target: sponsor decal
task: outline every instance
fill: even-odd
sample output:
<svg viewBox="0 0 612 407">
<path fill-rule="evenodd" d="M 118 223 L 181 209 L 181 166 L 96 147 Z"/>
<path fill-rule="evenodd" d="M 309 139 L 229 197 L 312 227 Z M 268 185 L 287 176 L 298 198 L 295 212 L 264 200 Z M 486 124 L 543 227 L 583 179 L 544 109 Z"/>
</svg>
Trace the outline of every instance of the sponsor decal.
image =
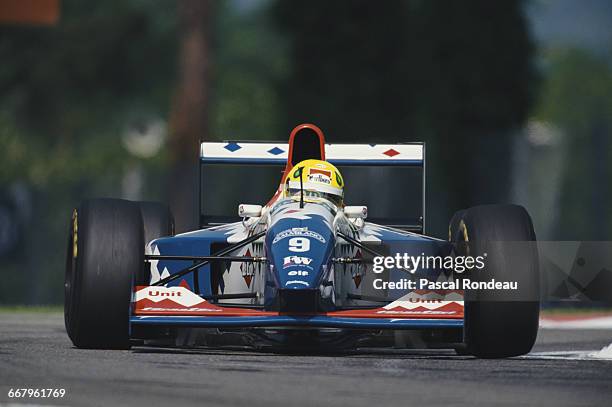
<svg viewBox="0 0 612 407">
<path fill-rule="evenodd" d="M 181 297 L 183 293 L 179 291 L 161 291 L 157 289 L 150 289 L 148 292 L 148 296 L 151 297 Z"/>
<path fill-rule="evenodd" d="M 294 270 L 287 273 L 288 276 L 308 276 L 309 274 L 309 272 L 305 270 Z"/>
<path fill-rule="evenodd" d="M 377 314 L 406 314 L 411 315 L 415 314 L 426 315 L 448 315 L 457 314 L 457 311 L 450 311 L 428 310 L 415 310 L 405 311 L 385 310 L 377 311 Z"/>
<path fill-rule="evenodd" d="M 166 308 L 148 307 L 144 307 L 141 311 L 162 312 L 223 312 L 222 308 L 215 309 L 213 308 L 200 308 L 196 307 L 184 308 Z"/>
<path fill-rule="evenodd" d="M 310 175 L 319 174 L 326 176 L 327 177 L 331 177 L 332 175 L 331 171 L 314 168 L 313 167 L 310 171 Z"/>
<path fill-rule="evenodd" d="M 411 297 L 411 293 L 383 307 L 386 310 L 396 312 L 400 309 L 411 310 L 418 310 L 423 308 L 431 310 L 451 311 L 447 308 L 453 308 L 463 309 L 463 301 L 451 301 L 440 299 L 416 297 Z"/>
<path fill-rule="evenodd" d="M 326 243 L 325 239 L 322 235 L 318 233 L 313 231 L 309 231 L 305 226 L 301 228 L 293 228 L 282 231 L 277 234 L 273 239 L 272 244 L 274 244 L 285 238 L 290 237 L 301 236 L 306 237 L 310 237 L 315 239 L 322 243 Z"/>
<path fill-rule="evenodd" d="M 435 303 L 442 304 L 442 300 L 440 299 L 431 299 L 416 297 L 411 297 L 413 298 L 408 298 L 403 301 L 405 301 L 411 303 Z"/>
<path fill-rule="evenodd" d="M 285 285 L 295 284 L 299 284 L 307 286 L 309 285 L 308 282 L 307 282 L 300 280 L 290 280 L 285 283 Z"/>
<path fill-rule="evenodd" d="M 255 264 L 253 263 L 242 263 L 240 267 L 241 273 L 244 280 L 248 288 L 250 288 L 253 277 L 255 274 Z M 245 252 L 245 257 L 251 257 L 251 253 L 249 249 Z"/>
<path fill-rule="evenodd" d="M 308 177 L 308 181 L 311 182 L 315 182 L 327 184 L 331 184 L 331 178 L 322 174 L 313 174 L 311 173 Z"/>
<path fill-rule="evenodd" d="M 308 267 L 313 260 L 313 259 L 307 257 L 295 256 L 286 256 L 288 257 L 284 257 L 283 265 L 283 269 L 284 268 L 295 266 L 299 266 L 303 265 Z"/>
<path fill-rule="evenodd" d="M 151 287 L 146 287 L 135 292 L 133 300 L 136 302 L 146 299 L 157 303 L 166 300 L 170 300 L 179 305 L 186 307 L 192 307 L 206 302 L 204 299 L 193 292 L 181 286 L 170 287 L 156 286 L 149 286 Z"/>
</svg>

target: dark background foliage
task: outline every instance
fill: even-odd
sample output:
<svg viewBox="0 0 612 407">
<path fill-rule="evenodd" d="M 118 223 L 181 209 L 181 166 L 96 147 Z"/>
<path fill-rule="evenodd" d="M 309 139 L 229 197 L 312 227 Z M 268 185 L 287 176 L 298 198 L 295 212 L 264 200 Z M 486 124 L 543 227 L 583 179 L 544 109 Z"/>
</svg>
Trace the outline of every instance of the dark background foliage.
<svg viewBox="0 0 612 407">
<path fill-rule="evenodd" d="M 156 2 L 137 0 L 90 2 L 63 0 L 57 24 L 45 26 L 0 21 L 0 304 L 50 304 L 62 302 L 62 279 L 67 224 L 72 209 L 82 199 L 97 196 L 170 201 L 182 231 L 194 225 L 195 173 L 198 139 L 255 139 L 284 140 L 298 122 L 316 122 L 331 142 L 427 142 L 429 233 L 445 238 L 448 220 L 455 210 L 482 203 L 513 202 L 527 206 L 541 239 L 608 240 L 612 228 L 610 184 L 612 177 L 610 130 L 612 126 L 612 8 L 606 0 L 570 1 L 433 1 L 411 0 L 363 1 L 247 0 Z"/>
</svg>

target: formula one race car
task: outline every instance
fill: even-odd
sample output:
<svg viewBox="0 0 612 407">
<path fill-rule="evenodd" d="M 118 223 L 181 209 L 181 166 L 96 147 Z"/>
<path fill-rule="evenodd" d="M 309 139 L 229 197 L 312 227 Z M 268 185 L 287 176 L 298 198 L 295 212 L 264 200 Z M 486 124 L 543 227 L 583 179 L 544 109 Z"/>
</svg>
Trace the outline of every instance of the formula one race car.
<svg viewBox="0 0 612 407">
<path fill-rule="evenodd" d="M 209 345 L 244 344 L 255 346 L 302 346 L 355 348 L 375 346 L 447 348 L 484 358 L 510 357 L 530 352 L 537 334 L 539 311 L 538 260 L 532 221 L 523 207 L 512 205 L 479 206 L 457 212 L 449 224 L 449 241 L 425 236 L 425 144 L 419 143 L 388 145 L 326 144 L 321 129 L 308 123 L 294 128 L 287 144 L 251 142 L 202 142 L 200 157 L 200 229 L 174 235 L 173 217 L 166 205 L 104 198 L 85 201 L 73 212 L 69 236 L 65 286 L 65 326 L 74 346 L 86 348 L 126 348 L 135 343 L 175 343 L 186 338 Z M 344 200 L 361 204 L 347 207 Z M 276 189 L 271 199 L 266 195 Z"/>
</svg>

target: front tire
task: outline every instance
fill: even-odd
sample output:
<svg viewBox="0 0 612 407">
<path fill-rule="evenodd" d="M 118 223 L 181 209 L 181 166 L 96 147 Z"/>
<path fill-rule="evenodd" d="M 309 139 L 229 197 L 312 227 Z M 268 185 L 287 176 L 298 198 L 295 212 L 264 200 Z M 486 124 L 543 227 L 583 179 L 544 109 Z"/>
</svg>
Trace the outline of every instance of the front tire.
<svg viewBox="0 0 612 407">
<path fill-rule="evenodd" d="M 162 203 L 144 201 L 139 203 L 143 221 L 144 231 L 144 242 L 146 246 L 151 241 L 160 237 L 173 236 L 175 229 L 174 218 L 168 206 Z"/>
<path fill-rule="evenodd" d="M 173 236 L 175 231 L 174 218 L 168 206 L 164 204 L 156 202 L 150 202 L 145 201 L 137 203 L 139 204 L 142 217 L 144 230 L 144 239 L 145 251 L 148 244 L 153 240 L 162 237 Z M 150 263 L 146 263 L 141 273 L 136 274 L 135 281 L 135 285 L 149 285 L 150 281 Z"/>
<path fill-rule="evenodd" d="M 485 268 L 480 271 L 473 271 L 465 277 L 479 282 L 491 280 L 517 282 L 518 289 L 505 291 L 486 289 L 465 290 L 465 303 L 464 338 L 468 353 L 481 358 L 502 358 L 527 354 L 532 348 L 537 336 L 539 317 L 539 275 L 537 250 L 535 244 L 535 234 L 530 216 L 523 207 L 515 205 L 485 205 L 471 208 L 462 213 L 458 223 L 455 240 L 471 256 L 483 256 L 486 252 Z"/>
<path fill-rule="evenodd" d="M 67 332 L 74 345 L 80 348 L 109 349 L 129 349 L 129 318 L 133 279 L 141 272 L 144 264 L 144 240 L 143 223 L 139 205 L 133 202 L 116 199 L 93 199 L 84 202 L 74 211 L 71 224 L 66 266 L 65 287 L 65 323 Z"/>
</svg>

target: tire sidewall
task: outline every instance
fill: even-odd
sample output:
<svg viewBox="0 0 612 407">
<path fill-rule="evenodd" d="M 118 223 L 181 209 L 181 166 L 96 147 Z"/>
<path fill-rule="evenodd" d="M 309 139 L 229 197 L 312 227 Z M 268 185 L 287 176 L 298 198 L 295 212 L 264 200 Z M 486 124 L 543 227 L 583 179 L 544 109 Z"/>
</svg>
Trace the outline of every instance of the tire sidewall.
<svg viewBox="0 0 612 407">
<path fill-rule="evenodd" d="M 76 346 L 87 348 L 129 348 L 129 317 L 133 283 L 136 274 L 140 272 L 144 264 L 144 237 L 139 205 L 129 201 L 110 199 L 97 199 L 83 202 L 77 212 L 77 255 L 71 277 L 67 268 L 67 278 L 71 278 L 71 288 L 68 294 L 66 319 L 69 336 Z"/>
<path fill-rule="evenodd" d="M 471 256 L 487 255 L 485 270 L 477 274 L 475 281 L 516 281 L 519 289 L 506 291 L 492 290 L 466 290 L 465 295 L 465 303 L 464 338 L 469 352 L 479 357 L 490 358 L 516 356 L 530 352 L 537 335 L 539 312 L 539 278 L 537 250 L 535 246 L 535 234 L 531 219 L 524 208 L 516 205 L 487 205 L 468 209 L 461 219 L 457 238 L 468 237 L 467 250 Z"/>
</svg>

